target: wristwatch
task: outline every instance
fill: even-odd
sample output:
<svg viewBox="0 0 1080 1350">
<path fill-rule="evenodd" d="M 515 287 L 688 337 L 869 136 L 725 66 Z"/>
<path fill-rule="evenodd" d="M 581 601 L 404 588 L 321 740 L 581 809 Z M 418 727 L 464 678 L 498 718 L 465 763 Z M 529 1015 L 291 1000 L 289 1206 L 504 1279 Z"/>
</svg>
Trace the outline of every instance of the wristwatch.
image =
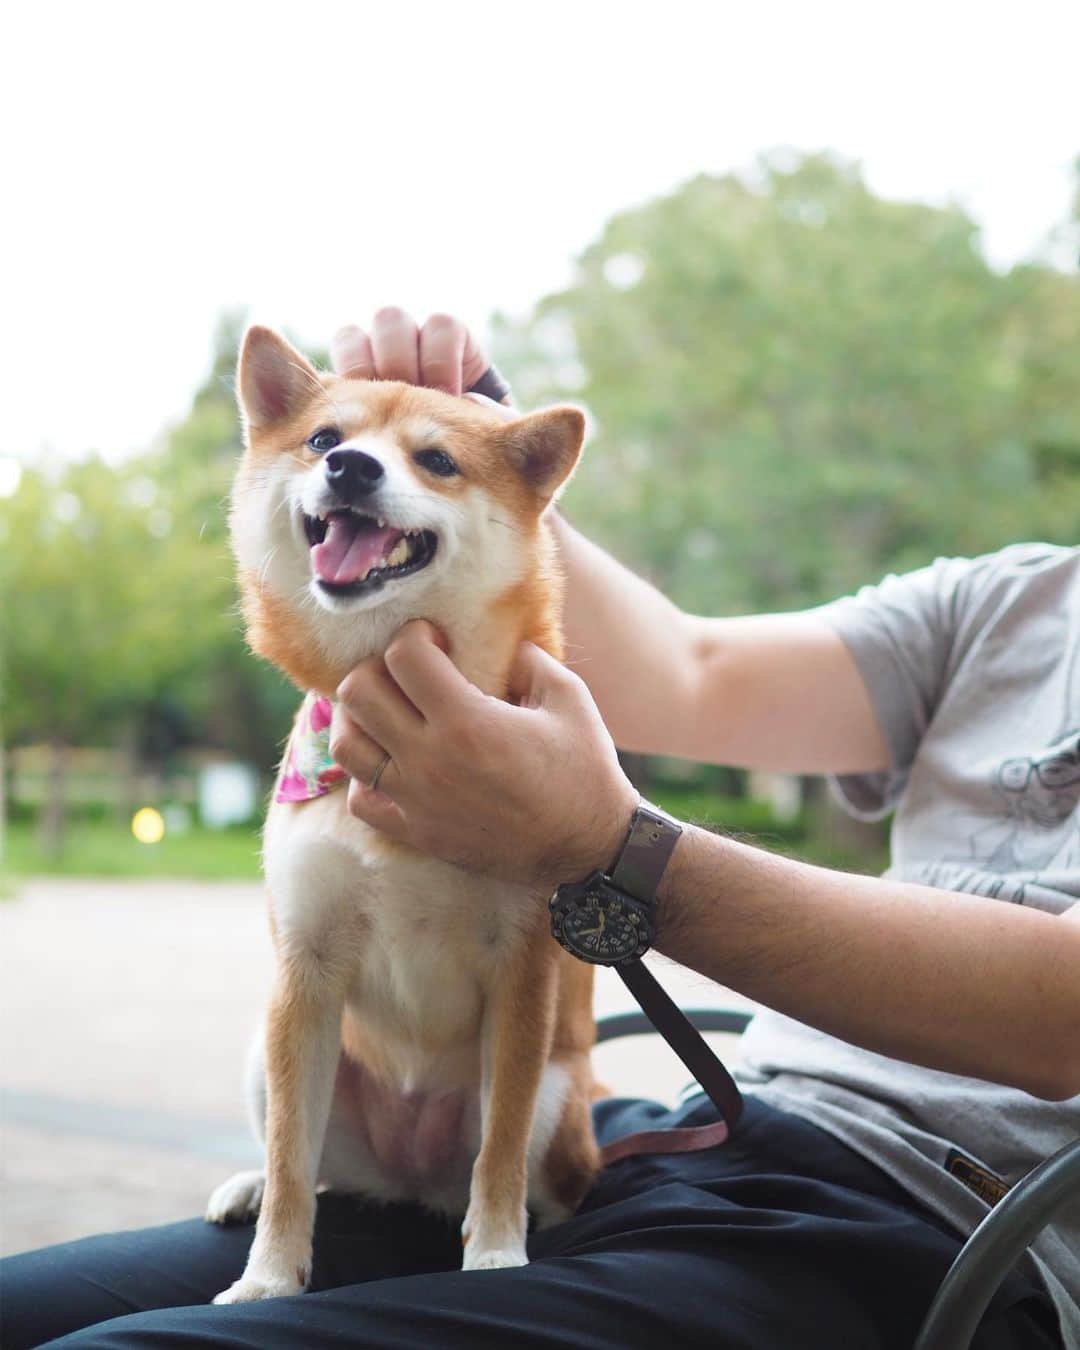
<svg viewBox="0 0 1080 1350">
<path fill-rule="evenodd" d="M 633 815 L 626 841 L 609 873 L 598 871 L 579 882 L 561 885 L 549 901 L 552 935 L 572 955 L 589 963 L 613 966 L 638 959 L 649 949 L 655 932 L 655 892 L 682 831 L 682 826 L 660 809 L 642 800 Z"/>
</svg>

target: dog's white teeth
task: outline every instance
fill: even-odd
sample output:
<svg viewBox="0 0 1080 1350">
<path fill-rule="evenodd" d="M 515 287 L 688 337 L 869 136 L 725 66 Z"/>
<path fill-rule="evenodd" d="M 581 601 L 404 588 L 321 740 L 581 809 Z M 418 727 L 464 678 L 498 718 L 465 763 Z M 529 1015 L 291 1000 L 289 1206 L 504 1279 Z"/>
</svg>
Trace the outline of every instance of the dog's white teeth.
<svg viewBox="0 0 1080 1350">
<path fill-rule="evenodd" d="M 398 566 L 402 565 L 408 561 L 410 553 L 410 548 L 407 536 L 403 536 L 398 542 L 386 558 L 386 565 L 393 566 Z"/>
<path fill-rule="evenodd" d="M 386 528 L 386 521 L 381 517 L 376 516 L 376 521 L 378 528 Z"/>
</svg>

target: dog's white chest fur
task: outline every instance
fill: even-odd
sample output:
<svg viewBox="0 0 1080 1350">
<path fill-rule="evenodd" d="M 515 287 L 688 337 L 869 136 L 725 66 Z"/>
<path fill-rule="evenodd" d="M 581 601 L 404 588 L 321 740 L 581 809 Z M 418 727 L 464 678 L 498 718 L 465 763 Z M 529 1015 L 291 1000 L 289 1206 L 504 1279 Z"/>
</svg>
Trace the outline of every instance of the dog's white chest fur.
<svg viewBox="0 0 1080 1350">
<path fill-rule="evenodd" d="M 279 941 L 300 960 L 310 959 L 342 969 L 348 988 L 347 1003 L 361 1015 L 397 1083 L 407 1092 L 426 1086 L 463 1086 L 476 1081 L 484 996 L 534 910 L 516 887 L 466 874 L 451 865 L 410 852 L 388 850 L 369 827 L 349 815 L 343 790 L 309 802 L 272 809 L 265 834 L 265 865 Z"/>
</svg>

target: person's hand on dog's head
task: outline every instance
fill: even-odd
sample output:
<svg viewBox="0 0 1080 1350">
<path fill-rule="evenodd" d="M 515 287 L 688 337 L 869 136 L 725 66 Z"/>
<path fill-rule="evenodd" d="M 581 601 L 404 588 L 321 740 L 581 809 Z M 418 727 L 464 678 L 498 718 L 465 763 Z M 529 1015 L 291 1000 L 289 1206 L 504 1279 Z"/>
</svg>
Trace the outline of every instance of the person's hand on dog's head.
<svg viewBox="0 0 1080 1350">
<path fill-rule="evenodd" d="M 490 367 L 491 362 L 464 323 L 450 314 L 434 313 L 420 327 L 408 312 L 396 307 L 383 307 L 374 315 L 369 332 L 355 325 L 347 325 L 337 332 L 331 342 L 331 362 L 335 372 L 348 378 L 395 380 L 442 390 L 459 396 L 476 383 Z"/>
</svg>

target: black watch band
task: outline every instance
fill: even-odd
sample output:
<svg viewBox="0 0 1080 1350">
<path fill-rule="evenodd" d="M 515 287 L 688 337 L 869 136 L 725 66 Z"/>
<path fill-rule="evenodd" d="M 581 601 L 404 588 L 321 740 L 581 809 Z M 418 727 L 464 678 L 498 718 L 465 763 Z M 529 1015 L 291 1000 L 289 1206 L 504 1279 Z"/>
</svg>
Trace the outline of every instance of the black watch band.
<svg viewBox="0 0 1080 1350">
<path fill-rule="evenodd" d="M 465 392 L 479 394 L 490 399 L 495 402 L 506 405 L 510 405 L 512 392 L 509 384 L 496 367 L 492 363 L 483 373 Z"/>
</svg>

